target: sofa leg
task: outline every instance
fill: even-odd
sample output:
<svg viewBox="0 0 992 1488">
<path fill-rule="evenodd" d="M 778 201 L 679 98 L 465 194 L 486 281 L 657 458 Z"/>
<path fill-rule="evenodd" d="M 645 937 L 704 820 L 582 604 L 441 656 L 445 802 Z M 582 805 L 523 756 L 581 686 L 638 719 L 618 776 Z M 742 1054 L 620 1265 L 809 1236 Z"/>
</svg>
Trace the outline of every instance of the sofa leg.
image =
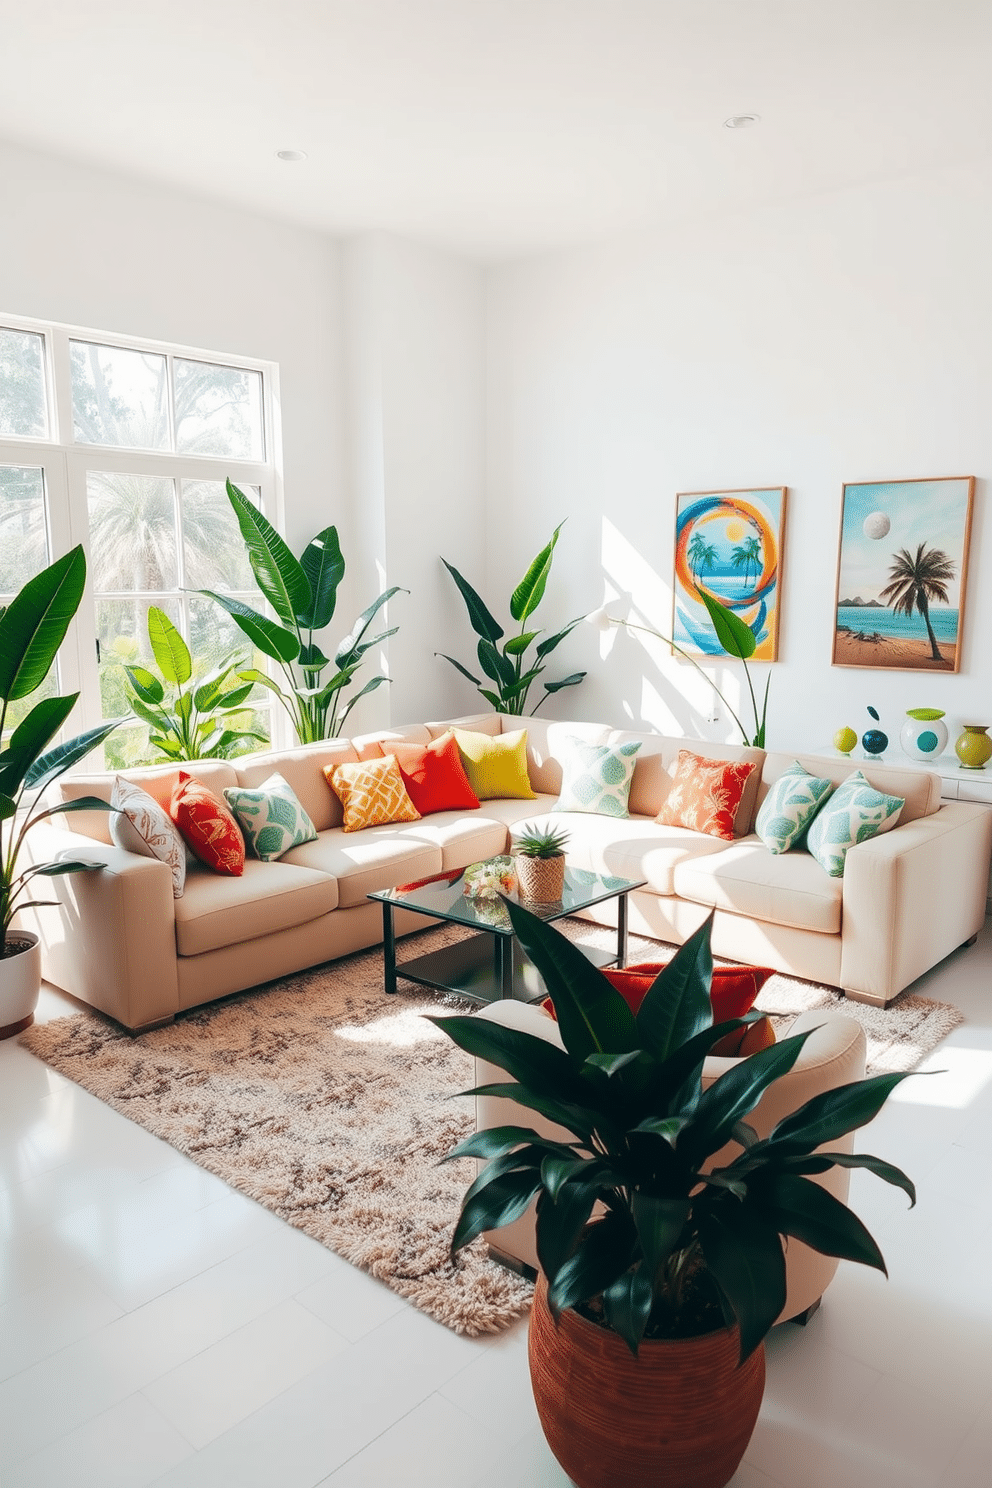
<svg viewBox="0 0 992 1488">
<path fill-rule="evenodd" d="M 978 937 L 977 933 L 961 943 L 960 949 L 966 949 L 976 944 Z"/>
<path fill-rule="evenodd" d="M 489 1258 L 505 1268 L 531 1281 L 536 1280 L 537 1273 L 535 1268 L 489 1244 L 488 1249 Z"/>
<path fill-rule="evenodd" d="M 786 1321 L 805 1327 L 813 1316 L 819 1309 L 821 1304 L 822 1298 L 817 1298 L 812 1304 L 803 1311 L 802 1311 Z"/>
<path fill-rule="evenodd" d="M 160 1019 L 152 1021 L 135 1028 L 125 1028 L 125 1032 L 133 1038 L 154 1030 L 169 1026 L 175 1022 L 175 1015 L 169 1015 Z"/>
<path fill-rule="evenodd" d="M 867 1005 L 882 1008 L 887 1007 L 892 1000 L 870 995 L 859 991 L 842 987 L 840 990 L 846 999 Z"/>
</svg>

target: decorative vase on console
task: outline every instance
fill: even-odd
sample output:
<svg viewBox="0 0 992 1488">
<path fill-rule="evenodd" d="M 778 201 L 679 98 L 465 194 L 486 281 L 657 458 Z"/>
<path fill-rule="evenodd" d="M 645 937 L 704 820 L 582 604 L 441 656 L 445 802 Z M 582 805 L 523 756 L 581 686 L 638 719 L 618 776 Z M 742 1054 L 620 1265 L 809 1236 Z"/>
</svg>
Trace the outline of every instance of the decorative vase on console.
<svg viewBox="0 0 992 1488">
<path fill-rule="evenodd" d="M 888 744 L 888 737 L 881 729 L 869 727 L 862 736 L 862 744 L 866 758 L 881 759 Z M 879 715 L 873 706 L 868 705 L 867 710 L 872 719 L 879 722 Z"/>
<path fill-rule="evenodd" d="M 984 769 L 988 760 L 992 757 L 992 740 L 988 736 L 989 725 L 964 724 L 962 733 L 955 742 L 955 750 L 963 769 Z"/>
<path fill-rule="evenodd" d="M 900 732 L 900 743 L 905 753 L 914 759 L 926 761 L 934 759 L 942 753 L 948 743 L 948 729 L 943 721 L 944 715 L 942 710 L 918 708 L 908 710 Z"/>
</svg>

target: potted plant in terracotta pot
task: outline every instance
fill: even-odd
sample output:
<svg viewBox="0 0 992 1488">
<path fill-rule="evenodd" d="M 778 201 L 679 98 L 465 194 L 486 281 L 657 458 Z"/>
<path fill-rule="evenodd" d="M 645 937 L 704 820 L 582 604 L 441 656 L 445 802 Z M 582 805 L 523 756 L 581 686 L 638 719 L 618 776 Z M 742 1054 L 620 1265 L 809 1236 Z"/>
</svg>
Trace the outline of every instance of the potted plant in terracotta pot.
<svg viewBox="0 0 992 1488">
<path fill-rule="evenodd" d="M 564 936 L 519 905 L 506 901 L 515 932 L 542 975 L 554 1004 L 562 1046 L 470 1015 L 434 1019 L 460 1047 L 505 1069 L 513 1083 L 489 1085 L 476 1092 L 509 1097 L 564 1128 L 570 1138 L 554 1142 L 525 1127 L 509 1126 L 477 1132 L 451 1153 L 488 1161 L 466 1194 L 451 1246 L 453 1254 L 484 1232 L 514 1221 L 536 1200 L 536 1244 L 541 1267 L 530 1324 L 530 1364 L 537 1406 L 551 1450 L 579 1488 L 656 1488 L 720 1488 L 732 1478 L 754 1429 L 764 1389 L 763 1339 L 783 1309 L 787 1293 L 783 1241 L 792 1236 L 817 1250 L 885 1270 L 878 1246 L 855 1214 L 811 1179 L 836 1165 L 867 1168 L 915 1199 L 913 1184 L 900 1170 L 870 1155 L 829 1152 L 829 1145 L 873 1118 L 903 1074 L 885 1074 L 815 1096 L 760 1139 L 746 1120 L 769 1085 L 792 1068 L 811 1029 L 741 1059 L 704 1090 L 703 1062 L 715 1042 L 761 1016 L 754 1013 L 713 1025 L 709 919 L 661 972 L 635 1014 L 605 976 Z"/>
<path fill-rule="evenodd" d="M 516 857 L 517 878 L 520 897 L 535 903 L 552 904 L 561 900 L 564 888 L 565 857 L 564 850 L 569 834 L 563 827 L 542 828 L 529 823 L 516 830 L 513 839 L 513 851 Z"/>
<path fill-rule="evenodd" d="M 91 797 L 46 807 L 42 798 L 44 790 L 116 728 L 116 719 L 49 749 L 75 705 L 79 693 L 43 697 L 25 712 L 19 705 L 42 687 L 81 599 L 85 582 L 85 557 L 79 545 L 27 583 L 0 616 L 0 860 L 0 1038 L 11 1036 L 31 1024 L 41 984 L 40 947 L 36 933 L 12 927 L 17 910 L 54 901 L 33 899 L 36 879 L 95 869 L 101 865 L 78 860 L 33 865 L 18 871 L 19 854 L 27 831 L 36 822 L 60 812 L 111 808 L 108 802 Z"/>
</svg>

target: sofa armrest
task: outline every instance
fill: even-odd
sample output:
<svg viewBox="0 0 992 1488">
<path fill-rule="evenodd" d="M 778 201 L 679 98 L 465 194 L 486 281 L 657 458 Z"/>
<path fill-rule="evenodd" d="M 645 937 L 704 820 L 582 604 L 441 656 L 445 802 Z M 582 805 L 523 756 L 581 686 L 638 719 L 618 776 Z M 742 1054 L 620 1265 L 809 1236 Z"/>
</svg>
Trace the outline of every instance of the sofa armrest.
<svg viewBox="0 0 992 1488">
<path fill-rule="evenodd" d="M 919 976 L 977 933 L 984 922 L 992 841 L 992 809 L 979 805 L 951 801 L 930 815 L 912 821 L 852 848 L 847 856 L 843 883 L 841 985 L 847 995 L 882 1007 Z"/>
<path fill-rule="evenodd" d="M 166 864 L 46 823 L 38 823 L 25 837 L 24 855 L 29 862 L 40 863 L 73 858 L 100 863 L 94 871 L 41 880 L 61 908 L 48 907 L 23 911 L 20 922 L 40 934 L 43 975 L 57 986 L 134 1030 L 174 1017 L 179 1008 L 172 870 Z"/>
</svg>

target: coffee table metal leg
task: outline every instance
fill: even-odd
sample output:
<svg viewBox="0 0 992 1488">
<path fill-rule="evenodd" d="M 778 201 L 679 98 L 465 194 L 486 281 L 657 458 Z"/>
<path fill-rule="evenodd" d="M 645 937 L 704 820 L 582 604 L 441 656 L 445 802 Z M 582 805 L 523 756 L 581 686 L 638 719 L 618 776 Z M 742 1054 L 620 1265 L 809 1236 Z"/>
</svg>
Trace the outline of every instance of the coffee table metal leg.
<svg viewBox="0 0 992 1488">
<path fill-rule="evenodd" d="M 626 893 L 621 893 L 618 897 L 617 936 L 617 968 L 622 969 L 626 966 L 628 949 L 628 899 Z"/>
<path fill-rule="evenodd" d="M 494 970 L 500 998 L 507 999 L 513 997 L 513 939 L 508 936 L 497 934 L 494 937 Z"/>
<path fill-rule="evenodd" d="M 393 918 L 393 907 L 390 902 L 382 901 L 383 929 L 384 989 L 387 994 L 395 994 L 397 990 L 396 961 L 395 940 Z"/>
</svg>

